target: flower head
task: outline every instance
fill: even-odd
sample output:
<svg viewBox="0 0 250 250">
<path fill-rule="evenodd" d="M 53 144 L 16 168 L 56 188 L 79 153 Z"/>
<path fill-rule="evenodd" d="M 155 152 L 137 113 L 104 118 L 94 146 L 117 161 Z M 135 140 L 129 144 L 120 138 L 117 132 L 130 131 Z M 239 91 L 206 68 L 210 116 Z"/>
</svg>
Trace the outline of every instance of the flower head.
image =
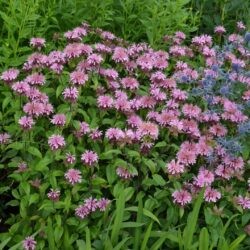
<svg viewBox="0 0 250 250">
<path fill-rule="evenodd" d="M 76 183 L 80 183 L 82 181 L 81 172 L 79 170 L 71 168 L 71 169 L 68 170 L 65 174 L 65 178 L 71 185 L 75 185 Z"/>
<path fill-rule="evenodd" d="M 66 142 L 65 144 L 65 141 L 64 137 L 60 135 L 55 134 L 51 136 L 50 136 L 48 140 L 48 143 L 50 147 L 52 150 L 56 150 L 61 148 L 65 146 Z"/>
<path fill-rule="evenodd" d="M 25 238 L 22 243 L 23 243 L 23 248 L 26 250 L 35 250 L 37 242 L 35 241 L 33 236 L 29 236 Z"/>
<path fill-rule="evenodd" d="M 94 151 L 86 150 L 85 153 L 82 154 L 81 157 L 82 162 L 88 166 L 92 166 L 98 162 L 98 156 Z"/>
</svg>

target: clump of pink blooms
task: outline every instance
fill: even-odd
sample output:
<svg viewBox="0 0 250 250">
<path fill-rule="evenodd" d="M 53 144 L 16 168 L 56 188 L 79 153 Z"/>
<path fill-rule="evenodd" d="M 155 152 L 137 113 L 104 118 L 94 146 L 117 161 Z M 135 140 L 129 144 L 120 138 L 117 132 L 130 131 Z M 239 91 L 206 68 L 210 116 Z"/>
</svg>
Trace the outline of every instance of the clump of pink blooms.
<svg viewBox="0 0 250 250">
<path fill-rule="evenodd" d="M 82 219 L 83 219 L 88 216 L 92 213 L 99 209 L 101 211 L 105 211 L 110 202 L 110 200 L 104 198 L 98 199 L 90 197 L 91 198 L 85 199 L 83 204 L 78 206 L 75 210 L 75 215 Z"/>
<path fill-rule="evenodd" d="M 159 156 L 166 164 L 164 178 L 169 178 L 169 186 L 173 185 L 172 180 L 179 182 L 180 188 L 172 193 L 173 202 L 182 207 L 191 203 L 199 191 L 205 189 L 204 200 L 209 203 L 215 203 L 222 199 L 225 191 L 223 187 L 225 182 L 235 183 L 239 180 L 245 180 L 250 177 L 244 172 L 246 163 L 239 146 L 242 136 L 236 131 L 245 131 L 249 134 L 250 80 L 249 70 L 250 52 L 243 34 L 246 27 L 242 22 L 237 22 L 236 33 L 227 36 L 224 26 L 215 27 L 215 37 L 223 38 L 230 46 L 216 45 L 212 36 L 205 34 L 193 37 L 190 43 L 187 43 L 185 34 L 179 31 L 173 35 L 164 38 L 167 50 L 154 50 L 146 43 L 130 44 L 111 33 L 93 28 L 86 24 L 65 33 L 66 45 L 61 50 L 44 53 L 45 40 L 41 38 L 33 38 L 29 44 L 37 50 L 28 57 L 21 70 L 12 68 L 5 71 L 0 76 L 1 82 L 22 100 L 21 114 L 18 123 L 22 130 L 33 130 L 42 123 L 49 128 L 49 137 L 40 138 L 55 155 L 61 149 L 65 166 L 74 165 L 80 169 L 72 168 L 65 170 L 64 179 L 73 186 L 82 182 L 85 169 L 82 165 L 90 167 L 88 172 L 103 175 L 102 164 L 106 169 L 109 160 L 102 158 L 103 149 L 107 144 L 114 153 L 117 149 L 125 159 L 131 156 L 124 153 L 124 148 L 131 149 L 133 154 L 156 162 Z M 98 209 L 104 211 L 110 201 L 104 198 L 98 200 L 91 197 L 76 209 L 75 213 L 79 218 L 84 218 Z M 115 171 L 120 178 L 133 182 L 138 176 L 123 166 L 119 166 Z M 246 183 L 246 194 L 235 194 L 236 203 L 244 209 L 249 209 L 249 187 Z M 0 132 L 0 146 L 4 148 L 10 143 L 10 138 L 16 138 L 5 131 Z M 166 149 L 164 154 L 156 156 L 151 152 L 157 152 L 158 143 L 166 141 Z M 49 200 L 58 201 L 60 194 L 58 190 L 51 189 L 48 194 Z M 82 39 L 90 35 L 96 37 L 96 44 L 89 44 Z M 234 86 L 242 85 L 242 91 L 238 96 L 234 97 Z M 47 88 L 56 88 L 55 94 L 43 89 Z M 58 80 L 61 76 L 66 79 L 63 84 Z M 57 79 L 53 81 L 45 75 L 49 72 L 49 77 Z M 138 169 L 146 166 L 132 165 Z"/>
</svg>

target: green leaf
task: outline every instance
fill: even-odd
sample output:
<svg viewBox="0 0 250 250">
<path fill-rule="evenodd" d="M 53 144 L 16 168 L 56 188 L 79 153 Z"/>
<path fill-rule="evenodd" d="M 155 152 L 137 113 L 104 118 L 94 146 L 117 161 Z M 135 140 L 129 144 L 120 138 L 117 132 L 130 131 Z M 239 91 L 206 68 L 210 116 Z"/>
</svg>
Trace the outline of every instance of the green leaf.
<svg viewBox="0 0 250 250">
<path fill-rule="evenodd" d="M 142 193 L 139 193 L 137 197 L 138 197 L 138 207 L 137 218 L 136 223 L 137 223 L 141 224 L 143 216 L 143 208 Z M 134 243 L 134 248 L 132 248 L 136 250 L 139 249 L 139 245 L 141 238 L 141 227 L 137 228 L 136 228 L 135 232 Z"/>
<path fill-rule="evenodd" d="M 24 144 L 20 142 L 15 142 L 10 144 L 9 144 L 7 148 L 7 149 L 12 148 L 12 149 L 21 150 L 23 147 L 24 149 Z"/>
<path fill-rule="evenodd" d="M 120 250 L 124 245 L 131 237 L 127 237 L 125 238 L 114 247 L 113 250 Z"/>
<path fill-rule="evenodd" d="M 54 229 L 53 227 L 51 218 L 49 217 L 47 220 L 47 228 L 46 233 L 47 231 L 47 236 L 49 248 L 51 250 L 56 250 L 54 238 Z"/>
<path fill-rule="evenodd" d="M 11 237 L 10 237 L 6 239 L 0 244 L 0 249 L 4 249 L 4 248 L 8 243 L 11 239 Z"/>
<path fill-rule="evenodd" d="M 163 141 L 156 143 L 157 144 L 153 147 L 155 148 L 166 147 L 167 145 L 168 144 L 164 141 Z"/>
<path fill-rule="evenodd" d="M 41 152 L 36 148 L 31 146 L 28 148 L 28 152 L 33 155 L 38 157 L 38 158 L 42 159 L 42 155 Z"/>
<path fill-rule="evenodd" d="M 166 185 L 166 182 L 163 178 L 163 177 L 157 174 L 155 174 L 152 176 L 154 181 L 155 181 L 157 185 L 162 186 Z"/>
<path fill-rule="evenodd" d="M 237 250 L 238 249 L 241 242 L 245 239 L 246 235 L 244 234 L 245 235 L 241 235 L 238 237 L 230 244 L 229 249 L 230 250 Z"/>
<path fill-rule="evenodd" d="M 119 197 L 116 201 L 116 206 L 115 215 L 116 213 L 113 228 L 111 234 L 111 241 L 114 246 L 117 243 L 120 230 L 122 226 L 123 217 L 124 213 L 125 203 L 125 194 L 122 189 L 119 196 Z"/>
<path fill-rule="evenodd" d="M 86 245 L 84 241 L 82 240 L 77 240 L 76 245 L 77 243 L 78 250 L 86 249 Z"/>
<path fill-rule="evenodd" d="M 85 230 L 86 234 L 86 250 L 91 250 L 92 249 L 91 246 L 90 232 L 88 227 L 87 226 Z"/>
<path fill-rule="evenodd" d="M 193 211 L 189 214 L 186 227 L 184 228 L 183 235 L 184 245 L 184 249 L 190 250 L 191 247 L 193 242 L 193 236 L 195 232 L 195 229 L 197 222 L 200 209 L 203 200 L 204 192 L 204 188 L 203 188 L 198 197 L 194 205 Z"/>
<path fill-rule="evenodd" d="M 148 210 L 144 208 L 143 209 L 143 214 L 148 217 L 155 221 L 156 222 L 160 225 L 160 223 L 158 219 L 153 213 Z M 125 209 L 125 211 L 129 211 L 138 212 L 138 207 L 132 206 L 133 207 L 129 207 Z"/>
<path fill-rule="evenodd" d="M 208 250 L 209 248 L 209 236 L 207 228 L 203 227 L 201 230 L 199 238 L 199 250 Z"/>
<path fill-rule="evenodd" d="M 150 235 L 152 228 L 153 222 L 151 222 L 148 227 L 143 237 L 142 245 L 141 246 L 141 250 L 146 250 L 148 240 L 149 240 Z"/>
</svg>

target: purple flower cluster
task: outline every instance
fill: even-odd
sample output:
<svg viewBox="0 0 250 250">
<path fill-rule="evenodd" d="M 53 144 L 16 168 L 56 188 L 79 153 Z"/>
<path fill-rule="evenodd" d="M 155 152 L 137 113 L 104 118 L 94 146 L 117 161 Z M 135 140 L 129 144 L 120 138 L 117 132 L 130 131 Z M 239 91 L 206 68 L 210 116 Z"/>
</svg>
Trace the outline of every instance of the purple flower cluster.
<svg viewBox="0 0 250 250">
<path fill-rule="evenodd" d="M 49 138 L 41 138 L 48 143 L 47 149 L 55 154 L 63 152 L 65 165 L 72 165 L 64 173 L 65 181 L 73 186 L 79 183 L 83 184 L 84 170 L 79 168 L 77 164 L 87 166 L 88 172 L 102 174 L 96 166 L 106 165 L 101 156 L 103 148 L 110 147 L 121 151 L 125 148 L 139 152 L 139 156 L 157 162 L 152 153 L 157 142 L 166 140 L 168 148 L 174 147 L 159 157 L 165 162 L 170 184 L 172 179 L 179 182 L 181 188 L 173 190 L 172 196 L 174 203 L 183 206 L 190 203 L 201 189 L 205 188 L 204 201 L 214 203 L 223 198 L 224 192 L 221 183 L 231 182 L 246 178 L 244 157 L 241 153 L 241 146 L 250 130 L 249 122 L 250 90 L 249 61 L 250 57 L 248 33 L 244 36 L 244 24 L 237 23 L 237 33 L 226 36 L 226 31 L 222 25 L 215 28 L 215 36 L 223 37 L 226 45 L 216 46 L 211 36 L 205 34 L 194 37 L 189 44 L 183 32 L 177 32 L 172 36 L 165 37 L 167 51 L 153 49 L 145 43 L 130 44 L 110 33 L 84 24 L 64 34 L 66 45 L 59 51 L 51 51 L 48 55 L 42 52 L 46 40 L 39 38 L 31 40 L 30 45 L 38 50 L 28 57 L 21 70 L 11 69 L 3 72 L 0 77 L 7 87 L 23 100 L 22 114 L 18 119 L 18 123 L 22 130 L 33 130 L 47 120 Z M 91 197 L 75 209 L 75 214 L 82 219 L 98 209 L 104 211 L 110 201 L 104 198 L 98 200 Z M 116 173 L 119 177 L 128 181 L 137 175 L 128 168 L 119 165 L 116 169 Z M 247 194 L 237 194 L 237 204 L 245 209 L 249 209 L 249 199 Z M 61 192 L 53 189 L 46 195 L 53 201 L 58 201 Z M 1 146 L 9 143 L 10 137 L 9 133 L 1 132 L 0 137 Z M 95 36 L 95 44 L 84 43 L 86 36 Z M 58 87 L 56 95 L 44 89 Z M 129 155 L 122 154 L 124 158 L 129 161 Z"/>
<path fill-rule="evenodd" d="M 84 201 L 83 205 L 79 205 L 75 210 L 75 215 L 82 219 L 83 219 L 93 212 L 94 212 L 98 209 L 101 211 L 105 211 L 110 202 L 110 200 L 104 198 L 98 199 L 100 200 L 91 197 L 89 198 L 84 200 Z"/>
</svg>

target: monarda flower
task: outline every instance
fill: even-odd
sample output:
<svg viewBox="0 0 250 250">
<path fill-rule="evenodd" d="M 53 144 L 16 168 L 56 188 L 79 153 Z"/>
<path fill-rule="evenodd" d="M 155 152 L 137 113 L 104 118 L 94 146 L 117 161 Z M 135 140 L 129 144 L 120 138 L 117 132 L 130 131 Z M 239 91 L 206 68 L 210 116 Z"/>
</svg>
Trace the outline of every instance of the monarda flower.
<svg viewBox="0 0 250 250">
<path fill-rule="evenodd" d="M 19 174 L 20 173 L 27 171 L 28 167 L 26 162 L 21 162 L 17 165 L 18 169 L 16 170 Z"/>
<path fill-rule="evenodd" d="M 19 70 L 12 68 L 8 70 L 3 72 L 0 77 L 0 79 L 6 82 L 6 83 L 10 83 L 14 81 L 18 76 L 20 72 Z"/>
<path fill-rule="evenodd" d="M 33 119 L 31 119 L 33 118 L 28 116 L 25 116 L 21 117 L 18 121 L 19 125 L 23 128 L 22 129 L 26 130 L 30 130 L 35 123 Z"/>
<path fill-rule="evenodd" d="M 43 75 L 39 73 L 35 73 L 26 77 L 25 82 L 31 85 L 36 85 L 41 86 L 45 84 L 45 79 L 44 75 Z"/>
<path fill-rule="evenodd" d="M 174 203 L 175 203 L 181 206 L 185 206 L 187 204 L 191 203 L 192 199 L 192 197 L 190 193 L 188 191 L 184 190 L 177 190 L 172 194 L 173 200 L 174 198 Z"/>
<path fill-rule="evenodd" d="M 51 120 L 51 123 L 58 126 L 64 126 L 66 122 L 66 116 L 63 114 L 56 114 L 56 116 L 55 114 Z"/>
<path fill-rule="evenodd" d="M 69 101 L 71 102 L 75 102 L 77 100 L 79 93 L 77 88 L 75 87 L 67 87 L 69 88 L 65 88 L 65 89 L 62 94 L 63 94 L 64 99 Z"/>
<path fill-rule="evenodd" d="M 195 179 L 195 184 L 200 187 L 209 186 L 213 183 L 214 179 L 214 174 L 210 171 L 206 169 L 202 168 L 199 171 L 199 172 L 196 178 Z"/>
<path fill-rule="evenodd" d="M 108 199 L 103 198 L 99 199 L 100 200 L 91 197 L 87 199 L 85 199 L 84 203 L 76 208 L 75 211 L 76 216 L 80 218 L 80 219 L 84 219 L 85 218 L 90 214 L 94 212 L 98 209 L 101 211 L 105 211 L 110 202 Z"/>
<path fill-rule="evenodd" d="M 92 166 L 98 162 L 98 156 L 94 151 L 86 150 L 85 153 L 84 152 L 81 156 L 81 159 L 84 164 L 88 166 Z"/>
<path fill-rule="evenodd" d="M 10 135 L 7 133 L 0 133 L 0 145 L 1 145 L 9 143 L 10 139 Z"/>
<path fill-rule="evenodd" d="M 133 90 L 137 89 L 139 86 L 139 82 L 134 78 L 130 77 L 126 77 L 121 80 L 122 87 L 126 89 Z"/>
<path fill-rule="evenodd" d="M 132 173 L 127 169 L 123 167 L 118 167 L 116 170 L 117 175 L 121 178 L 127 180 L 132 178 L 136 175 L 133 173 Z"/>
<path fill-rule="evenodd" d="M 127 50 L 124 48 L 120 47 L 116 47 L 113 54 L 112 59 L 117 63 L 124 63 L 129 61 L 129 56 L 128 58 Z"/>
<path fill-rule="evenodd" d="M 35 241 L 33 236 L 29 236 L 25 238 L 22 243 L 23 244 L 23 248 L 26 250 L 35 250 L 37 242 Z"/>
<path fill-rule="evenodd" d="M 70 82 L 76 85 L 85 85 L 88 80 L 88 75 L 81 71 L 75 71 L 71 73 L 70 76 Z"/>
<path fill-rule="evenodd" d="M 226 29 L 222 26 L 216 26 L 214 30 L 215 33 L 220 35 L 226 33 Z"/>
<path fill-rule="evenodd" d="M 250 198 L 248 197 L 242 197 L 241 195 L 236 198 L 237 202 L 238 206 L 239 205 L 244 209 L 250 209 Z"/>
<path fill-rule="evenodd" d="M 75 163 L 76 159 L 75 155 L 74 155 L 70 153 L 66 153 L 66 160 L 65 158 L 66 163 L 71 164 Z"/>
<path fill-rule="evenodd" d="M 60 191 L 59 190 L 55 190 L 51 188 L 47 195 L 50 200 L 54 202 L 55 202 L 59 201 L 60 193 Z"/>
<path fill-rule="evenodd" d="M 138 127 L 138 133 L 139 133 L 141 137 L 147 136 L 155 140 L 158 138 L 159 133 L 158 126 L 156 124 L 149 122 L 142 122 Z"/>
<path fill-rule="evenodd" d="M 64 174 L 66 180 L 72 185 L 74 185 L 78 183 L 81 183 L 82 180 L 81 173 L 79 170 L 71 168 L 71 169 L 68 170 L 65 174 L 65 176 Z"/>
<path fill-rule="evenodd" d="M 30 42 L 30 46 L 34 47 L 35 48 L 42 49 L 40 48 L 45 47 L 45 40 L 44 38 L 40 38 L 36 37 L 38 38 L 31 38 Z"/>
<path fill-rule="evenodd" d="M 212 187 L 207 187 L 205 191 L 204 196 L 205 201 L 210 202 L 217 202 L 221 197 L 221 193 L 215 189 L 210 188 Z"/>
<path fill-rule="evenodd" d="M 48 143 L 51 149 L 52 150 L 56 150 L 61 148 L 65 146 L 66 145 L 64 137 L 60 135 L 55 134 L 51 136 L 50 136 L 48 140 Z"/>
<path fill-rule="evenodd" d="M 167 170 L 170 175 L 178 175 L 184 172 L 185 170 L 185 169 L 184 165 L 180 163 L 175 161 L 176 160 L 172 160 L 172 161 L 168 163 L 166 167 L 167 167 Z"/>
<path fill-rule="evenodd" d="M 113 107 L 114 101 L 112 97 L 108 95 L 100 95 L 97 100 L 98 107 L 104 109 L 109 109 Z"/>
</svg>

